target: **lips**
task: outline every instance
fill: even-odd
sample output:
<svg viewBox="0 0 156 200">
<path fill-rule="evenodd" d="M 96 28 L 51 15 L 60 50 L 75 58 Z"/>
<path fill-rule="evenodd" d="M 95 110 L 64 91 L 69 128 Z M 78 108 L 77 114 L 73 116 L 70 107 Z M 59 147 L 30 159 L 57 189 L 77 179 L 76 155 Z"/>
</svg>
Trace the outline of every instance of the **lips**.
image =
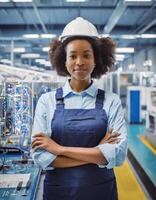
<svg viewBox="0 0 156 200">
<path fill-rule="evenodd" d="M 87 70 L 78 68 L 73 70 L 76 72 L 85 72 Z"/>
</svg>

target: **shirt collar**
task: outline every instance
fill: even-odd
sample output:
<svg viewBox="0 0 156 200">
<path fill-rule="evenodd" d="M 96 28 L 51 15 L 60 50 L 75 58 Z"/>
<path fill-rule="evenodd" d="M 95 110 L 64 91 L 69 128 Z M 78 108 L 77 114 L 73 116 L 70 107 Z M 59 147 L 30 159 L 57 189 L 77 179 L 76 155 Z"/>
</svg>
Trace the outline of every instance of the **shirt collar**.
<svg viewBox="0 0 156 200">
<path fill-rule="evenodd" d="M 86 94 L 90 96 L 95 97 L 97 94 L 97 87 L 95 83 L 93 82 L 90 86 L 90 87 L 83 91 L 79 92 L 77 92 L 73 91 L 69 83 L 69 80 L 67 80 L 63 87 L 63 97 L 65 97 L 70 94 L 80 95 L 85 93 Z"/>
</svg>

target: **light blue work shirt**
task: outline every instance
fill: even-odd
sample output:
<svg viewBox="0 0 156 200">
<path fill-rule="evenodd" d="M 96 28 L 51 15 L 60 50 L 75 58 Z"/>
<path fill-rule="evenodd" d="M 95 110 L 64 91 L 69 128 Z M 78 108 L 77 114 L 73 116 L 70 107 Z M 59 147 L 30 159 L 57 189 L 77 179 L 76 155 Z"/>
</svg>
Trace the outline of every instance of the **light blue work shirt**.
<svg viewBox="0 0 156 200">
<path fill-rule="evenodd" d="M 104 167 L 111 168 L 121 165 L 125 159 L 127 151 L 127 130 L 125 121 L 124 114 L 119 97 L 116 94 L 112 93 L 105 92 L 105 97 L 103 109 L 104 109 L 107 115 L 108 119 L 108 125 L 107 130 L 113 127 L 113 132 L 122 133 L 119 137 L 120 141 L 114 144 L 104 143 L 106 144 L 101 144 L 97 146 L 106 159 L 108 163 L 105 165 L 99 165 L 99 167 Z M 50 137 L 52 133 L 51 126 L 51 121 L 53 117 L 54 112 L 56 108 L 56 103 L 55 96 L 56 90 L 43 94 L 38 101 L 36 108 L 33 127 L 32 134 L 32 141 L 34 135 L 41 132 L 48 135 Z M 95 108 L 95 104 L 97 92 L 98 88 L 96 84 L 93 82 L 90 87 L 85 90 L 81 92 L 74 92 L 70 86 L 69 81 L 67 81 L 63 87 L 63 93 L 65 108 L 70 109 L 91 109 Z M 53 169 L 52 167 L 48 167 L 56 157 L 55 155 L 42 149 L 32 152 L 33 160 L 44 169 L 48 170 L 49 169 Z"/>
</svg>

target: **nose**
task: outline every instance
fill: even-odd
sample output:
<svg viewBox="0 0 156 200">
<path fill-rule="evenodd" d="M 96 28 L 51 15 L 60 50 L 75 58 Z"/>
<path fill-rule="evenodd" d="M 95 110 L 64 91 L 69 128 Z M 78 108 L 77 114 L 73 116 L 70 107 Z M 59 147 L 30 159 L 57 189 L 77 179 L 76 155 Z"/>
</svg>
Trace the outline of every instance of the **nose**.
<svg viewBox="0 0 156 200">
<path fill-rule="evenodd" d="M 81 57 L 77 57 L 76 64 L 80 66 L 84 64 L 84 59 Z"/>
</svg>

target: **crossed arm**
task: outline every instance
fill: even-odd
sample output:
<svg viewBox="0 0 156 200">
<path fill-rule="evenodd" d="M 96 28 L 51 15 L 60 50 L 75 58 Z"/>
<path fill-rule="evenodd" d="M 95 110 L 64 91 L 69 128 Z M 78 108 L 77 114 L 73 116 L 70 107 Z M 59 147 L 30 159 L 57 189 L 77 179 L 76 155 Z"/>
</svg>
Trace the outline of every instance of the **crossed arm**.
<svg viewBox="0 0 156 200">
<path fill-rule="evenodd" d="M 56 159 L 51 163 L 51 166 L 55 168 L 60 168 L 73 167 L 83 165 L 88 163 L 101 164 L 105 164 L 108 162 L 97 147 L 86 148 L 76 147 L 68 147 L 60 145 L 46 135 L 42 133 L 39 133 L 35 135 L 32 143 L 32 147 L 35 152 L 38 149 L 43 149 L 53 154 L 57 155 Z M 107 132 L 103 139 L 101 140 L 99 144 L 109 143 L 114 144 L 118 142 L 119 141 L 118 136 L 121 134 L 117 133 L 113 133 L 112 134 L 113 130 L 112 128 L 111 130 Z"/>
</svg>

